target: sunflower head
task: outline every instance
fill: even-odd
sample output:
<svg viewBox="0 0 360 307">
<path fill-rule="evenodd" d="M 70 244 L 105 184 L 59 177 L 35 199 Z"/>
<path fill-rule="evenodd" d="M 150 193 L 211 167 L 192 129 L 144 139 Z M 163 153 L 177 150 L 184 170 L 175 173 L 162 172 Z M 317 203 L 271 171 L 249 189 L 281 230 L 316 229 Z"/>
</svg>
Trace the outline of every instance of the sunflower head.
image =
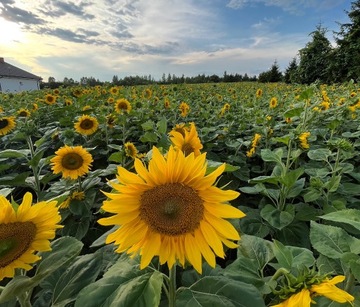
<svg viewBox="0 0 360 307">
<path fill-rule="evenodd" d="M 278 103 L 278 101 L 276 97 L 272 97 L 269 104 L 270 108 L 276 108 L 276 107 Z"/>
<path fill-rule="evenodd" d="M 14 129 L 16 125 L 15 118 L 16 117 L 10 116 L 8 117 L 0 117 L 0 136 L 8 134 L 10 131 Z"/>
<path fill-rule="evenodd" d="M 121 114 L 125 112 L 128 113 L 130 112 L 132 108 L 130 103 L 127 99 L 123 98 L 119 99 L 115 102 L 115 110 L 116 112 Z"/>
<path fill-rule="evenodd" d="M 74 125 L 75 131 L 83 135 L 91 135 L 97 131 L 99 124 L 96 118 L 91 116 L 86 115 L 82 115 Z"/>
<path fill-rule="evenodd" d="M 179 105 L 179 109 L 181 113 L 182 118 L 183 117 L 186 117 L 190 109 L 189 105 L 185 102 L 181 102 L 180 107 Z"/>
<path fill-rule="evenodd" d="M 117 179 L 120 184 L 113 184 L 114 193 L 105 193 L 110 198 L 103 203 L 102 209 L 115 215 L 97 221 L 102 225 L 119 225 L 118 229 L 107 237 L 106 243 L 114 243 L 119 246 L 116 251 L 120 253 L 125 251 L 133 255 L 140 253 L 141 257 L 140 269 L 147 267 L 154 256 L 158 256 L 161 264 L 167 263 L 170 269 L 176 262 L 183 266 L 189 263 L 201 274 L 202 269 L 202 258 L 214 268 L 216 264 L 215 256 L 224 257 L 223 244 L 233 249 L 238 246 L 233 242 L 240 239 L 238 232 L 226 218 L 242 218 L 245 214 L 227 203 L 236 198 L 240 193 L 230 190 L 222 190 L 214 186 L 216 179 L 226 169 L 224 164 L 209 175 L 205 175 L 207 166 L 205 153 L 197 157 L 193 154 L 187 155 L 171 146 L 167 154 L 163 156 L 155 146 L 152 157 L 147 168 L 139 159 L 135 159 L 134 164 L 136 175 L 119 166 Z"/>
<path fill-rule="evenodd" d="M 185 155 L 189 155 L 190 153 L 194 153 L 195 157 L 196 156 L 200 155 L 200 151 L 203 147 L 199 137 L 194 123 L 190 123 L 190 128 L 186 129 L 183 130 L 183 134 L 180 132 L 174 131 L 174 130 L 169 133 L 170 134 L 170 138 L 173 145 L 176 149 L 183 151 Z"/>
<path fill-rule="evenodd" d="M 68 178 L 75 179 L 88 173 L 92 163 L 93 159 L 90 153 L 85 149 L 81 146 L 71 147 L 66 145 L 55 152 L 55 156 L 50 160 L 54 174 L 62 173 L 62 178 Z"/>
<path fill-rule="evenodd" d="M 44 201 L 32 205 L 32 195 L 28 191 L 24 196 L 23 201 L 15 211 L 10 203 L 4 196 L 0 195 L 0 280 L 6 277 L 13 277 L 17 268 L 28 270 L 32 268 L 31 264 L 39 260 L 39 256 L 35 255 L 35 251 L 47 251 L 51 250 L 50 245 L 50 240 L 54 238 L 56 229 L 62 227 L 59 223 L 61 219 L 57 207 L 57 201 L 46 202 Z"/>
<path fill-rule="evenodd" d="M 19 109 L 17 113 L 19 117 L 28 117 L 32 114 L 31 113 L 28 109 L 22 108 L 20 109 Z"/>
<path fill-rule="evenodd" d="M 124 144 L 124 147 L 126 156 L 133 158 L 133 159 L 137 157 L 138 151 L 135 145 L 131 142 L 128 142 Z"/>
<path fill-rule="evenodd" d="M 45 97 L 45 103 L 49 105 L 52 105 L 56 103 L 56 96 L 55 96 L 51 94 L 47 94 Z"/>
</svg>

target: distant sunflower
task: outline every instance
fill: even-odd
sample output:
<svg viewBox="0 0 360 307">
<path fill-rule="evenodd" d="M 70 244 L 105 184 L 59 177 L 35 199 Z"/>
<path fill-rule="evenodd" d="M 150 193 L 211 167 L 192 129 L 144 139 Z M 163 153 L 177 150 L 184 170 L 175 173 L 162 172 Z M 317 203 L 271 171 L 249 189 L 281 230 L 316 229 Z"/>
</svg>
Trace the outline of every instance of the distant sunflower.
<svg viewBox="0 0 360 307">
<path fill-rule="evenodd" d="M 10 116 L 6 117 L 0 117 L 0 136 L 8 134 L 10 131 L 14 129 L 16 125 L 15 118 L 16 117 Z"/>
<path fill-rule="evenodd" d="M 56 229 L 62 227 L 59 223 L 61 219 L 56 206 L 58 202 L 54 201 L 48 202 L 44 201 L 32 205 L 32 195 L 28 191 L 24 196 L 22 202 L 16 210 L 4 196 L 0 194 L 0 245 L 1 249 L 0 258 L 0 280 L 7 277 L 12 278 L 15 273 L 15 269 L 19 269 L 29 270 L 33 268 L 30 264 L 34 263 L 41 258 L 34 253 L 37 251 L 51 251 L 50 240 L 54 238 Z"/>
<path fill-rule="evenodd" d="M 203 146 L 198 136 L 198 134 L 194 123 L 190 123 L 190 128 L 189 130 L 185 129 L 181 132 L 174 130 L 173 129 L 170 133 L 169 132 L 171 141 L 175 148 L 180 150 L 184 152 L 186 156 L 193 152 L 195 156 L 199 156 L 201 154 L 200 150 L 204 147 Z"/>
<path fill-rule="evenodd" d="M 126 156 L 133 158 L 133 159 L 137 157 L 138 151 L 135 145 L 131 142 L 127 142 L 124 144 L 125 152 Z"/>
<path fill-rule="evenodd" d="M 229 201 L 238 197 L 239 193 L 231 190 L 222 190 L 213 185 L 216 180 L 223 172 L 225 168 L 224 164 L 205 177 L 207 166 L 205 153 L 197 157 L 192 154 L 186 157 L 182 151 L 176 150 L 171 146 L 166 156 L 162 155 L 155 146 L 147 169 L 139 159 L 135 159 L 134 165 L 137 174 L 132 173 L 122 167 L 118 167 L 118 184 L 111 184 L 117 193 L 104 193 L 111 199 L 103 202 L 102 209 L 116 215 L 98 220 L 100 225 L 116 225 L 120 227 L 109 235 L 106 240 L 107 245 L 113 242 L 118 246 L 116 252 L 121 253 L 125 251 L 129 254 L 135 255 L 139 253 L 141 256 L 140 269 L 147 267 L 154 256 L 159 256 L 160 265 L 166 263 L 170 270 L 177 261 L 183 268 L 187 260 L 200 274 L 202 270 L 202 257 L 213 268 L 216 264 L 216 256 L 224 258 L 223 244 L 230 248 L 236 248 L 237 244 L 233 242 L 240 239 L 239 233 L 226 218 L 241 218 L 245 216 L 243 212 L 228 204 Z"/>
<path fill-rule="evenodd" d="M 152 90 L 150 88 L 146 88 L 143 94 L 144 98 L 149 99 L 152 97 Z"/>
<path fill-rule="evenodd" d="M 17 113 L 19 117 L 28 117 L 32 114 L 31 113 L 28 109 L 22 108 L 20 109 L 19 109 Z"/>
<path fill-rule="evenodd" d="M 167 98 L 165 98 L 164 102 L 164 106 L 166 109 L 170 108 L 170 100 Z"/>
<path fill-rule="evenodd" d="M 270 108 L 276 108 L 276 107 L 278 103 L 278 101 L 276 97 L 272 97 L 269 104 Z"/>
<path fill-rule="evenodd" d="M 125 112 L 128 113 L 130 112 L 132 108 L 130 103 L 127 99 L 123 98 L 116 100 L 115 105 L 115 110 L 116 112 L 121 114 Z"/>
<path fill-rule="evenodd" d="M 66 145 L 55 152 L 56 155 L 50 160 L 54 174 L 62 173 L 62 178 L 68 178 L 75 179 L 88 173 L 90 168 L 93 161 L 92 155 L 85 149 L 81 146 L 70 147 Z"/>
<path fill-rule="evenodd" d="M 300 144 L 300 146 L 304 149 L 308 149 L 310 148 L 310 144 L 308 142 L 308 138 L 310 137 L 311 133 L 309 132 L 304 132 L 300 134 L 298 138 L 299 138 Z"/>
<path fill-rule="evenodd" d="M 47 94 L 45 97 L 45 103 L 49 105 L 52 105 L 56 103 L 56 96 L 55 96 L 51 94 Z"/>
<path fill-rule="evenodd" d="M 90 135 L 94 133 L 95 133 L 98 128 L 99 124 L 96 118 L 91 116 L 86 115 L 82 115 L 74 125 L 75 131 L 83 135 Z"/>
<path fill-rule="evenodd" d="M 118 95 L 119 93 L 119 88 L 115 86 L 113 87 L 111 87 L 110 90 L 109 90 L 112 95 Z"/>
<path fill-rule="evenodd" d="M 261 97 L 263 93 L 262 89 L 257 89 L 256 94 L 256 98 L 257 98 Z"/>
<path fill-rule="evenodd" d="M 183 117 L 186 117 L 190 109 L 189 105 L 185 102 L 181 102 L 180 107 L 179 105 L 179 109 L 181 113 L 182 118 Z"/>
<path fill-rule="evenodd" d="M 108 114 L 106 117 L 106 123 L 109 128 L 114 128 L 116 120 L 116 117 L 113 115 L 112 114 Z"/>
</svg>

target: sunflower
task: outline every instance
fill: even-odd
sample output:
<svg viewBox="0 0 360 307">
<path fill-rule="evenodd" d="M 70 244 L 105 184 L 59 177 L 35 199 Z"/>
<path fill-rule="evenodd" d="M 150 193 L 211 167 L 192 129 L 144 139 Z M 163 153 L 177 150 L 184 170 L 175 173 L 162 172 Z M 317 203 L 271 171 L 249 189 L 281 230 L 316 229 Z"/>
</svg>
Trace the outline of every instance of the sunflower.
<svg viewBox="0 0 360 307">
<path fill-rule="evenodd" d="M 56 96 L 55 96 L 51 94 L 47 94 L 45 97 L 45 100 L 46 104 L 51 105 L 55 104 L 56 102 Z"/>
<path fill-rule="evenodd" d="M 257 89 L 256 94 L 256 98 L 257 98 L 261 97 L 263 93 L 262 89 Z"/>
<path fill-rule="evenodd" d="M 112 95 L 118 95 L 119 93 L 119 88 L 115 86 L 113 87 L 111 87 L 109 91 Z"/>
<path fill-rule="evenodd" d="M 22 108 L 17 111 L 19 112 L 17 112 L 19 117 L 28 117 L 32 114 L 31 113 L 28 109 Z"/>
<path fill-rule="evenodd" d="M 90 135 L 94 133 L 95 133 L 98 128 L 99 124 L 96 118 L 91 116 L 86 115 L 82 115 L 74 125 L 75 130 L 79 133 L 85 135 Z"/>
<path fill-rule="evenodd" d="M 308 138 L 310 137 L 311 133 L 309 132 L 304 132 L 300 134 L 298 138 L 299 138 L 300 144 L 300 146 L 304 149 L 309 149 L 310 147 L 310 146 L 308 142 Z"/>
<path fill-rule="evenodd" d="M 124 146 L 125 150 L 126 157 L 127 156 L 132 158 L 136 158 L 138 153 L 138 151 L 135 145 L 131 142 L 126 142 Z"/>
<path fill-rule="evenodd" d="M 185 102 L 181 102 L 181 103 L 179 107 L 180 112 L 181 110 L 181 115 L 182 117 L 186 117 L 190 109 L 189 105 Z"/>
<path fill-rule="evenodd" d="M 354 301 L 354 297 L 345 291 L 335 286 L 338 282 L 339 283 L 345 280 L 345 276 L 340 275 L 330 279 L 326 278 L 318 284 L 313 284 L 308 288 L 304 288 L 299 292 L 292 295 L 286 300 L 276 305 L 271 306 L 274 307 L 287 307 L 297 306 L 306 307 L 310 307 L 312 302 L 314 302 L 311 297 L 320 296 L 324 296 L 331 300 L 339 303 L 343 303 L 350 302 Z"/>
<path fill-rule="evenodd" d="M 44 201 L 32 205 L 32 194 L 27 192 L 16 211 L 4 196 L 0 195 L 0 248 L 1 252 L 0 257 L 0 280 L 6 277 L 13 277 L 17 268 L 28 270 L 32 268 L 31 264 L 41 259 L 35 254 L 36 251 L 47 251 L 51 250 L 50 245 L 50 240 L 54 238 L 56 229 L 62 227 L 59 223 L 61 219 L 56 206 L 58 202 L 54 201 L 48 202 Z"/>
<path fill-rule="evenodd" d="M 160 265 L 167 263 L 170 270 L 177 261 L 183 268 L 187 260 L 200 274 L 202 270 L 202 256 L 212 268 L 216 265 L 215 256 L 225 258 L 223 244 L 230 248 L 238 247 L 234 242 L 240 239 L 239 233 L 226 218 L 241 218 L 245 216 L 243 212 L 228 204 L 229 201 L 238 197 L 239 193 L 231 190 L 222 190 L 213 185 L 218 176 L 222 174 L 225 168 L 225 163 L 209 175 L 205 176 L 207 166 L 205 153 L 197 157 L 193 154 L 187 156 L 181 151 L 175 150 L 171 145 L 167 155 L 163 156 L 157 148 L 153 147 L 153 154 L 147 169 L 139 159 L 135 159 L 134 166 L 137 174 L 132 173 L 119 166 L 117 179 L 120 184 L 113 183 L 112 187 L 117 191 L 113 193 L 104 193 L 111 199 L 103 202 L 102 209 L 115 215 L 101 219 L 97 222 L 102 225 L 119 225 L 120 227 L 108 236 L 106 240 L 107 244 L 114 242 L 118 247 L 115 252 L 121 253 L 125 251 L 133 256 L 141 254 L 140 269 L 148 266 L 154 256 L 159 256 Z"/>
<path fill-rule="evenodd" d="M 278 103 L 278 101 L 276 97 L 272 97 L 269 104 L 270 108 L 276 108 L 276 107 Z"/>
<path fill-rule="evenodd" d="M 201 154 L 200 151 L 203 147 L 200 140 L 194 123 L 190 123 L 190 129 L 183 129 L 182 133 L 176 130 L 172 130 L 170 133 L 169 132 L 171 141 L 175 148 L 180 150 L 183 151 L 186 156 L 193 152 L 195 156 L 199 156 Z"/>
<path fill-rule="evenodd" d="M 62 177 L 65 178 L 77 179 L 79 177 L 84 175 L 89 172 L 89 168 L 90 168 L 93 161 L 92 155 L 85 149 L 81 146 L 71 147 L 66 145 L 55 152 L 56 155 L 50 161 L 52 165 L 52 169 L 54 174 L 62 173 Z"/>
<path fill-rule="evenodd" d="M 10 116 L 8 117 L 0 117 L 0 136 L 8 134 L 10 131 L 14 129 L 16 125 L 15 118 L 16 117 Z"/>
<path fill-rule="evenodd" d="M 118 99 L 115 104 L 115 110 L 116 112 L 121 114 L 125 112 L 128 113 L 131 111 L 131 106 L 130 102 L 126 99 L 124 98 L 120 98 L 122 99 Z"/>
<path fill-rule="evenodd" d="M 166 109 L 170 108 L 170 100 L 167 98 L 165 98 L 164 102 L 164 106 Z"/>
<path fill-rule="evenodd" d="M 115 126 L 116 121 L 116 117 L 114 115 L 110 114 L 109 113 L 106 117 L 106 123 L 109 128 L 114 128 Z"/>
</svg>

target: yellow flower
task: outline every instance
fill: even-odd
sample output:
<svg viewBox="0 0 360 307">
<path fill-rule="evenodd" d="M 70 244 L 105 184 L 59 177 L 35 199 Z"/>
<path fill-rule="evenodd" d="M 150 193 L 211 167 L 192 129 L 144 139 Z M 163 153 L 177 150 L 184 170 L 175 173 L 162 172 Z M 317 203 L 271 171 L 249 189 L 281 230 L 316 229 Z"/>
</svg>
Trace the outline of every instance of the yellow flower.
<svg viewBox="0 0 360 307">
<path fill-rule="evenodd" d="M 125 152 L 126 156 L 133 158 L 136 158 L 138 151 L 135 145 L 131 142 L 127 142 L 124 144 Z"/>
<path fill-rule="evenodd" d="M 354 297 L 345 291 L 335 286 L 338 282 L 339 283 L 345 280 L 345 276 L 340 275 L 335 277 L 331 279 L 326 278 L 322 281 L 320 283 L 311 285 L 310 288 L 304 288 L 299 292 L 291 296 L 286 300 L 276 305 L 271 306 L 274 307 L 310 307 L 311 303 L 315 303 L 311 298 L 318 296 L 324 296 L 333 301 L 340 303 L 344 303 L 348 302 L 351 303 L 354 301 Z"/>
<path fill-rule="evenodd" d="M 35 111 L 38 110 L 38 104 L 37 103 L 33 103 L 33 109 L 31 110 Z"/>
<path fill-rule="evenodd" d="M 324 296 L 334 301 L 341 303 L 352 302 L 354 299 L 354 297 L 345 291 L 335 286 L 336 284 L 341 282 L 345 280 L 345 276 L 339 275 L 341 276 L 336 276 L 332 279 L 328 279 L 328 278 L 324 280 L 319 284 L 315 284 L 311 286 L 310 291 L 316 295 L 319 295 Z"/>
<path fill-rule="evenodd" d="M 32 269 L 31 264 L 41 259 L 34 253 L 37 251 L 50 251 L 50 240 L 54 238 L 56 229 L 62 227 L 59 223 L 61 219 L 56 206 L 57 202 L 53 201 L 48 202 L 44 201 L 32 205 L 32 194 L 28 192 L 24 195 L 22 202 L 16 210 L 16 212 L 10 203 L 4 196 L 0 195 L 0 248 L 1 252 L 0 257 L 0 280 L 6 277 L 13 277 L 16 269 L 20 268 L 26 270 Z"/>
<path fill-rule="evenodd" d="M 260 141 L 261 137 L 261 135 L 257 133 L 254 136 L 253 141 L 252 139 L 251 147 L 249 151 L 247 151 L 246 156 L 250 158 L 251 157 L 255 154 L 256 149 Z"/>
<path fill-rule="evenodd" d="M 270 105 L 269 103 L 270 108 L 275 108 L 277 106 L 278 102 L 277 98 L 276 97 L 272 97 L 270 101 Z"/>
<path fill-rule="evenodd" d="M 170 100 L 167 98 L 165 98 L 164 102 L 164 106 L 167 110 L 170 106 Z"/>
<path fill-rule="evenodd" d="M 179 107 L 180 112 L 181 110 L 181 115 L 182 117 L 186 117 L 190 109 L 189 105 L 185 102 L 181 102 L 181 103 Z"/>
<path fill-rule="evenodd" d="M 110 114 L 109 113 L 106 117 L 106 122 L 108 127 L 110 128 L 114 128 L 115 124 L 116 118 L 114 115 Z"/>
<path fill-rule="evenodd" d="M 79 133 L 83 135 L 90 135 L 94 133 L 95 133 L 98 128 L 99 124 L 96 118 L 91 116 L 86 115 L 82 115 L 74 125 L 75 130 Z"/>
<path fill-rule="evenodd" d="M 124 112 L 128 113 L 130 112 L 132 108 L 130 103 L 127 99 L 123 98 L 119 99 L 118 99 L 115 104 L 115 111 L 118 113 L 122 114 Z"/>
<path fill-rule="evenodd" d="M 66 145 L 55 152 L 56 156 L 50 160 L 52 168 L 54 174 L 62 173 L 62 178 L 68 178 L 75 179 L 88 173 L 90 168 L 93 161 L 92 155 L 85 149 L 81 146 L 71 147 Z"/>
<path fill-rule="evenodd" d="M 16 117 L 10 116 L 8 117 L 0 117 L 0 136 L 8 134 L 10 131 L 14 129 L 16 125 L 15 118 Z"/>
<path fill-rule="evenodd" d="M 186 156 L 193 152 L 195 156 L 199 156 L 201 154 L 200 150 L 204 147 L 203 146 L 198 136 L 198 134 L 194 123 L 190 123 L 190 129 L 185 128 L 180 132 L 179 130 L 173 129 L 170 133 L 169 132 L 171 141 L 176 150 L 177 149 L 178 149 L 184 152 L 185 156 Z"/>
<path fill-rule="evenodd" d="M 304 288 L 299 292 L 293 295 L 289 298 L 281 303 L 276 305 L 271 306 L 273 307 L 310 307 L 312 301 L 311 296 L 311 294 L 309 290 Z"/>
<path fill-rule="evenodd" d="M 18 113 L 17 111 L 19 117 L 28 117 L 32 114 L 31 113 L 28 109 L 22 108 L 19 110 L 18 109 Z"/>
<path fill-rule="evenodd" d="M 144 98 L 149 99 L 152 97 L 152 90 L 150 88 L 146 88 L 143 94 Z"/>
<path fill-rule="evenodd" d="M 215 256 L 225 258 L 223 244 L 230 248 L 238 247 L 234 242 L 240 239 L 239 233 L 226 218 L 243 218 L 245 213 L 226 203 L 238 197 L 239 193 L 231 190 L 221 190 L 213 185 L 217 177 L 222 174 L 225 168 L 225 163 L 209 175 L 205 176 L 207 167 L 205 154 L 195 157 L 193 153 L 186 157 L 182 151 L 176 150 L 171 146 L 166 156 L 162 155 L 155 146 L 147 169 L 139 159 L 135 159 L 134 166 L 137 174 L 132 173 L 122 167 L 118 167 L 118 183 L 111 184 L 117 193 L 104 193 L 111 199 L 103 202 L 102 210 L 116 214 L 98 221 L 102 225 L 116 225 L 120 227 L 109 235 L 106 240 L 107 245 L 113 242 L 118 246 L 116 252 L 121 253 L 126 251 L 133 256 L 137 254 L 141 255 L 140 269 L 148 266 L 154 256 L 159 256 L 160 265 L 167 263 L 170 270 L 177 261 L 183 268 L 187 260 L 200 274 L 202 270 L 202 256 L 211 267 L 215 267 L 216 263 Z"/>
<path fill-rule="evenodd" d="M 261 97 L 263 93 L 262 89 L 257 89 L 256 94 L 256 98 L 257 98 Z"/>
<path fill-rule="evenodd" d="M 119 88 L 115 86 L 110 88 L 110 93 L 113 95 L 118 95 L 119 92 Z"/>
<path fill-rule="evenodd" d="M 51 105 L 55 104 L 56 102 L 56 96 L 55 96 L 51 94 L 47 94 L 45 97 L 45 100 L 46 104 Z"/>
<path fill-rule="evenodd" d="M 310 146 L 308 142 L 308 137 L 311 135 L 310 132 L 303 132 L 305 133 L 301 133 L 299 137 L 300 145 L 303 149 L 309 149 Z"/>
</svg>

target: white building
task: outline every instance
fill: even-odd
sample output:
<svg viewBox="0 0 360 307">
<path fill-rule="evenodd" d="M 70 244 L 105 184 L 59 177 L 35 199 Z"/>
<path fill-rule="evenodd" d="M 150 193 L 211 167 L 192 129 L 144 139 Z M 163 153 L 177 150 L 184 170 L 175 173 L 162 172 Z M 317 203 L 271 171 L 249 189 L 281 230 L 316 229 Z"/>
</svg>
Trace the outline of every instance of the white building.
<svg viewBox="0 0 360 307">
<path fill-rule="evenodd" d="M 5 62 L 4 58 L 0 57 L 0 92 L 7 93 L 14 93 L 24 91 L 32 90 L 36 90 L 40 89 L 40 82 L 42 78 L 40 77 L 25 71 L 10 64 Z"/>
</svg>

